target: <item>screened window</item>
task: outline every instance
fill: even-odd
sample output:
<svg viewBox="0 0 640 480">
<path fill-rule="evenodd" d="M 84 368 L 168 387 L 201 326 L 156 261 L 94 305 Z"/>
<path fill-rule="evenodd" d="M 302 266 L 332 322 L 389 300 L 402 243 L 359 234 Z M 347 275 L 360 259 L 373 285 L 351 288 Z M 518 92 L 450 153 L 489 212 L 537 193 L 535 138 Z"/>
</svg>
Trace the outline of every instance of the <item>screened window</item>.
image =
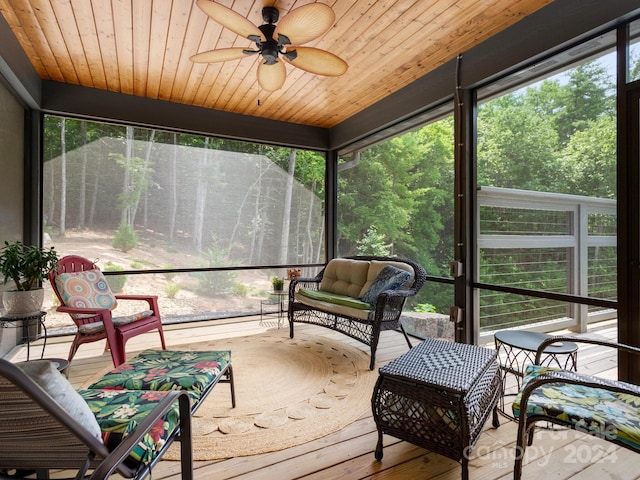
<svg viewBox="0 0 640 480">
<path fill-rule="evenodd" d="M 255 313 L 270 287 L 270 277 L 286 275 L 286 268 L 245 269 L 241 267 L 315 264 L 324 260 L 324 194 L 325 156 L 321 153 L 147 129 L 47 116 L 45 120 L 44 205 L 45 230 L 60 254 L 79 254 L 97 262 L 105 271 L 168 270 L 157 274 L 108 276 L 116 288 L 128 293 L 154 292 L 160 296 L 164 314 L 189 317 L 213 312 L 234 314 Z M 221 271 L 170 271 L 229 267 Z"/>
<path fill-rule="evenodd" d="M 546 292 L 615 300 L 617 295 L 616 274 L 616 118 L 614 35 L 607 35 L 502 81 L 502 85 L 514 85 L 496 94 L 495 85 L 479 92 L 480 102 L 477 117 L 477 177 L 479 282 Z M 527 325 L 563 322 L 569 326 L 604 317 L 615 318 L 615 312 L 526 296 L 481 290 L 479 294 L 481 332 Z M 544 76 L 533 78 L 534 71 L 546 72 Z"/>
<path fill-rule="evenodd" d="M 338 170 L 338 255 L 388 255 L 405 257 L 415 260 L 425 268 L 428 275 L 449 277 L 449 264 L 453 256 L 453 230 L 454 226 L 453 203 L 454 170 L 453 149 L 453 116 L 448 117 L 339 159 Z M 437 313 L 448 323 L 449 306 L 453 304 L 453 286 L 429 282 L 416 297 L 408 300 L 404 312 Z M 429 331 L 428 336 L 444 336 Z M 425 332 L 414 332 L 420 335 Z"/>
</svg>

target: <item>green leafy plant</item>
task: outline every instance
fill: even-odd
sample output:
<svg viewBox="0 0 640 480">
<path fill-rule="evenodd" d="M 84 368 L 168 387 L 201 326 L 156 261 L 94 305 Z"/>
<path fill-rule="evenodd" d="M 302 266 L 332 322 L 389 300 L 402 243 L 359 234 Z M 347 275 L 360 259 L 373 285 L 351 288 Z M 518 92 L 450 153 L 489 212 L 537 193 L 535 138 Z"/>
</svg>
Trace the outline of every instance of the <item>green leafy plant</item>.
<svg viewBox="0 0 640 480">
<path fill-rule="evenodd" d="M 172 282 L 168 282 L 166 285 L 165 289 L 168 297 L 174 299 L 180 289 L 180 285 Z"/>
<path fill-rule="evenodd" d="M 48 273 L 55 268 L 59 257 L 54 247 L 46 249 L 30 245 L 26 245 L 19 241 L 11 243 L 5 241 L 5 245 L 0 252 L 0 271 L 4 276 L 4 285 L 11 279 L 15 285 L 17 291 L 26 291 L 35 289 L 41 287 L 43 281 L 47 279 Z"/>
<path fill-rule="evenodd" d="M 207 295 L 229 294 L 235 281 L 236 273 L 232 271 L 216 271 L 214 272 L 199 272 L 192 275 L 198 279 L 198 286 L 197 291 L 202 294 Z M 214 234 L 212 235 L 210 244 L 205 253 L 207 260 L 206 267 L 213 267 L 228 266 L 232 264 L 229 254 L 229 248 L 221 246 L 221 243 Z"/>
<path fill-rule="evenodd" d="M 436 308 L 434 305 L 427 303 L 422 303 L 416 305 L 413 310 L 416 312 L 429 313 L 436 313 Z"/>
<path fill-rule="evenodd" d="M 284 279 L 277 277 L 273 277 L 271 280 L 272 286 L 274 291 L 279 291 L 283 290 L 284 286 Z"/>
<path fill-rule="evenodd" d="M 127 279 L 127 275 L 110 275 L 105 277 L 110 288 L 114 293 L 119 293 L 123 291 Z M 125 269 L 122 267 L 109 262 L 105 265 L 104 271 L 110 271 L 115 272 L 122 271 Z"/>
<path fill-rule="evenodd" d="M 162 274 L 165 279 L 169 281 L 173 280 L 173 279 L 176 275 L 176 273 L 174 272 L 166 272 Z M 172 269 L 176 268 L 174 266 L 170 264 L 167 264 L 162 267 L 164 269 Z"/>
<path fill-rule="evenodd" d="M 236 282 L 232 287 L 231 291 L 232 295 L 240 297 L 245 297 L 248 295 L 249 291 L 249 287 L 241 283 Z"/>
<path fill-rule="evenodd" d="M 385 236 L 377 231 L 376 226 L 370 226 L 361 239 L 357 242 L 356 251 L 358 255 L 376 255 L 385 256 L 390 254 L 391 250 L 391 245 L 385 242 Z"/>
<path fill-rule="evenodd" d="M 112 242 L 113 248 L 126 252 L 137 246 L 137 237 L 135 231 L 126 223 L 121 223 Z"/>
</svg>

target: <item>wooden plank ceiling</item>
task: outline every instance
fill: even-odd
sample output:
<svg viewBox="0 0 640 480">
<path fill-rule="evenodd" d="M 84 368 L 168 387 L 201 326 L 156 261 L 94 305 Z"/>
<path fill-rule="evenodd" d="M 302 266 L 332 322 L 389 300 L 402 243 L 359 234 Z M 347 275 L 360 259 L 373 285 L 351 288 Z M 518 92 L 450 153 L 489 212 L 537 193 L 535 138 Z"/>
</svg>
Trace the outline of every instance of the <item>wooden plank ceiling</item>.
<svg viewBox="0 0 640 480">
<path fill-rule="evenodd" d="M 188 59 L 195 53 L 219 48 L 238 47 L 254 48 L 254 44 L 215 23 L 190 0 L 0 0 L 0 11 L 12 29 L 41 79 L 62 82 L 185 104 L 321 127 L 332 127 L 399 89 L 547 4 L 553 0 L 322 0 L 336 12 L 336 23 L 325 35 L 304 45 L 330 51 L 349 63 L 348 72 L 339 77 L 327 77 L 310 74 L 287 64 L 287 79 L 282 89 L 272 92 L 261 91 L 256 79 L 258 56 L 216 64 L 195 64 Z M 311 2 L 307 0 L 220 0 L 219 3 L 231 8 L 257 25 L 263 24 L 261 10 L 265 5 L 278 7 L 281 18 L 292 9 Z"/>
</svg>

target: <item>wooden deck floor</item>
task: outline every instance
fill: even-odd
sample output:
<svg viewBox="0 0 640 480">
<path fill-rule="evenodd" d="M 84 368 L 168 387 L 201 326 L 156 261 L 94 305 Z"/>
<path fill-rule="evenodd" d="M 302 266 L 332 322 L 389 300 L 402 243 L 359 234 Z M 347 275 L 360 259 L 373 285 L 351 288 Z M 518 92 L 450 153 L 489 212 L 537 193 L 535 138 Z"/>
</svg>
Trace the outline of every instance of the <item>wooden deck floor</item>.
<svg viewBox="0 0 640 480">
<path fill-rule="evenodd" d="M 337 433 L 293 448 L 267 454 L 207 462 L 195 462 L 195 478 L 199 480 L 251 479 L 300 479 L 313 480 L 338 479 L 415 480 L 419 479 L 456 480 L 460 478 L 459 463 L 385 435 L 384 458 L 380 463 L 373 458 L 378 434 L 370 412 Z M 523 476 L 526 480 L 569 479 L 592 480 L 615 479 L 640 480 L 637 455 L 597 439 L 567 431 L 541 430 L 540 436 L 528 450 Z M 469 467 L 471 480 L 499 480 L 512 478 L 516 423 L 501 417 L 502 425 L 497 429 L 492 428 L 490 420 L 473 451 Z M 165 333 L 169 348 L 192 341 L 258 334 L 268 328 L 260 326 L 257 319 L 245 318 L 193 324 L 166 326 Z M 81 346 L 70 370 L 70 380 L 77 388 L 96 373 L 110 366 L 110 356 L 102 351 L 102 342 Z M 579 369 L 591 372 L 604 372 L 613 378 L 616 374 L 615 356 L 605 354 L 599 347 L 581 346 L 579 353 Z M 407 346 L 401 335 L 395 332 L 383 332 L 378 356 L 379 362 L 387 362 L 407 351 Z M 332 336 L 368 351 L 368 348 L 345 336 L 320 327 L 301 325 L 296 328 L 296 336 L 308 334 Z M 179 479 L 179 462 L 162 461 L 154 468 L 152 480 Z M 44 356 L 66 358 L 71 337 L 55 337 L 49 339 Z M 148 334 L 131 340 L 126 347 L 129 355 L 157 343 L 157 334 Z M 615 339 L 615 323 L 607 323 L 593 328 L 591 334 Z M 13 360 L 23 360 L 27 349 L 21 348 L 13 352 Z M 40 340 L 32 345 L 31 355 L 39 354 Z"/>
</svg>

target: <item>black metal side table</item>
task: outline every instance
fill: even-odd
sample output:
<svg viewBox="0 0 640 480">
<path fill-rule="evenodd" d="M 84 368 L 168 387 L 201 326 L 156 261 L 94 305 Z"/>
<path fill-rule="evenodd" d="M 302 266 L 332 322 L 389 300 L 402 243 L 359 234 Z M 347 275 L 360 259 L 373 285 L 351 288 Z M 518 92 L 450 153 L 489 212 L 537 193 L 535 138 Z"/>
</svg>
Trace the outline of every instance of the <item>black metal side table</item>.
<svg viewBox="0 0 640 480">
<path fill-rule="evenodd" d="M 6 313 L 0 316 L 0 328 L 18 328 L 22 325 L 24 326 L 27 348 L 27 361 L 29 360 L 30 354 L 31 333 L 30 330 L 31 325 L 39 324 L 43 332 L 43 343 L 42 352 L 40 358 L 43 358 L 46 345 L 47 337 L 46 326 L 44 320 L 47 313 L 43 311 L 28 314 L 12 315 L 6 314 Z"/>
<path fill-rule="evenodd" d="M 526 366 L 534 363 L 537 350 L 543 340 L 550 339 L 551 335 L 537 332 L 518 330 L 505 330 L 496 332 L 494 337 L 502 372 L 502 376 L 505 393 L 501 399 L 499 411 L 509 419 L 515 418 L 504 410 L 504 396 L 516 395 L 522 386 L 522 382 Z M 541 360 L 541 364 L 573 371 L 577 370 L 577 356 L 578 344 L 571 342 L 563 342 L 547 347 Z M 512 375 L 516 381 L 516 391 L 509 391 L 507 384 L 508 375 Z"/>
<path fill-rule="evenodd" d="M 278 325 L 278 329 L 281 328 L 281 324 L 283 324 L 285 320 L 286 306 L 288 294 L 288 290 L 275 290 L 268 292 L 269 298 L 260 301 L 260 320 L 259 325 L 262 326 L 264 317 L 269 314 L 265 312 L 265 307 L 271 305 L 276 305 L 277 311 L 276 310 Z"/>
<path fill-rule="evenodd" d="M 495 350 L 477 346 L 433 339 L 427 339 L 379 370 L 379 376 L 372 398 L 373 415 L 378 431 L 378 441 L 375 453 L 376 459 L 381 460 L 383 455 L 383 433 L 409 442 L 460 462 L 462 467 L 462 480 L 469 480 L 468 463 L 471 450 L 480 435 L 489 415 L 493 412 L 493 427 L 499 427 L 497 404 L 502 392 L 500 368 Z"/>
</svg>

